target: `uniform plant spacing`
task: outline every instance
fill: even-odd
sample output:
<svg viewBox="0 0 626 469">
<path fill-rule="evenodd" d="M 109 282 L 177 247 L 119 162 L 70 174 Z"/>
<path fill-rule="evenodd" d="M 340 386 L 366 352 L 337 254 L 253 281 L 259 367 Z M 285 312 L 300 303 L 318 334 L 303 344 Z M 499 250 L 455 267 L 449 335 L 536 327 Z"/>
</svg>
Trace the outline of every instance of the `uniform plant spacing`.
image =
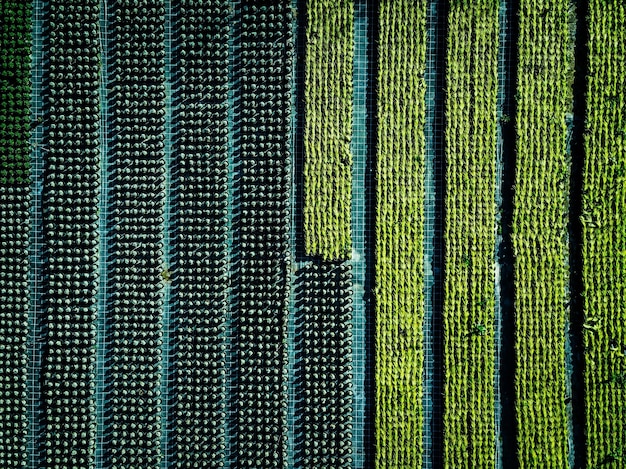
<svg viewBox="0 0 626 469">
<path fill-rule="evenodd" d="M 28 184 L 30 180 L 29 176 L 30 148 L 29 140 L 30 134 L 30 110 L 31 88 L 30 76 L 31 24 L 31 5 L 27 2 L 16 0 L 3 1 L 0 13 L 0 75 L 0 91 L 2 98 L 0 102 L 0 185 Z"/>
<path fill-rule="evenodd" d="M 296 326 L 301 339 L 298 349 L 302 354 L 296 373 L 297 389 L 302 398 L 297 409 L 296 429 L 302 436 L 296 446 L 298 456 L 304 467 L 330 467 L 338 469 L 348 469 L 352 467 L 352 414 L 353 410 L 352 333 L 352 279 L 351 264 L 347 262 L 322 262 L 309 264 L 299 272 L 300 283 L 297 287 L 296 296 L 303 307 Z"/>
<path fill-rule="evenodd" d="M 164 289 L 163 266 L 164 208 L 166 195 L 164 138 L 165 130 L 165 9 L 162 0 L 146 0 L 139 9 L 132 0 L 119 0 L 110 8 L 112 48 L 107 52 L 111 67 L 108 81 L 115 93 L 110 95 L 112 120 L 109 132 L 114 136 L 110 159 L 111 198 L 110 225 L 114 227 L 110 234 L 112 259 L 109 272 L 107 323 L 109 358 L 107 373 L 108 398 L 106 463 L 112 468 L 141 467 L 158 467 L 163 457 L 160 441 L 162 432 L 161 409 L 163 402 L 161 394 Z"/>
<path fill-rule="evenodd" d="M 171 416 L 173 421 L 171 467 L 180 468 L 200 467 L 209 468 L 219 467 L 225 457 L 226 395 L 226 354 L 225 325 L 228 312 L 228 280 L 229 268 L 227 244 L 228 172 L 228 106 L 229 24 L 231 18 L 228 0 L 214 0 L 200 3 L 194 0 L 180 0 L 172 26 L 175 43 L 175 53 L 170 49 L 170 62 L 175 72 L 173 98 L 178 104 L 172 114 L 174 133 L 172 148 L 172 186 L 173 198 L 172 229 L 173 247 L 171 269 L 172 302 L 171 309 L 174 313 L 174 347 L 173 366 L 175 370 Z"/>
<path fill-rule="evenodd" d="M 425 99 L 426 1 L 386 0 L 380 3 L 379 16 L 378 96 L 377 111 L 379 125 L 377 138 L 375 256 L 375 302 L 376 306 L 375 359 L 375 377 L 376 383 L 375 414 L 376 468 L 421 468 L 423 455 L 422 432 L 423 422 L 422 399 L 423 344 L 422 329 L 424 311 L 423 240 L 424 218 L 424 153 Z"/>
<path fill-rule="evenodd" d="M 326 260 L 349 259 L 351 254 L 351 227 L 352 155 L 350 146 L 352 133 L 354 29 L 353 23 L 354 7 L 352 0 L 307 0 L 307 33 L 305 83 L 304 168 L 305 185 L 304 222 L 305 247 L 307 254 L 319 256 Z"/>
<path fill-rule="evenodd" d="M 46 263 L 45 321 L 46 345 L 42 358 L 41 400 L 45 413 L 44 453 L 46 468 L 76 467 L 95 468 L 96 419 L 93 410 L 95 403 L 96 331 L 98 264 L 98 205 L 100 189 L 100 109 L 99 92 L 100 52 L 98 31 L 99 1 L 89 0 L 79 6 L 68 0 L 50 1 L 50 51 L 48 68 L 44 140 L 44 177 L 42 202 Z M 77 29 L 85 33 L 76 35 Z"/>
<path fill-rule="evenodd" d="M 28 420 L 27 368 L 28 362 L 27 348 L 29 337 L 28 317 L 29 305 L 29 271 L 30 191 L 30 108 L 31 86 L 30 74 L 31 18 L 31 4 L 18 0 L 3 1 L 0 10 L 0 277 L 0 375 L 2 379 L 0 386 L 0 466 L 8 469 L 25 467 L 26 459 Z"/>
<path fill-rule="evenodd" d="M 566 288 L 568 280 L 566 234 L 567 224 L 569 168 L 566 152 L 566 114 L 571 108 L 570 52 L 571 47 L 568 25 L 569 1 L 523 0 L 520 5 L 519 26 L 517 90 L 515 192 L 512 237 L 515 260 L 515 348 L 516 352 L 515 403 L 517 422 L 517 441 L 520 469 L 539 467 L 550 469 L 568 467 L 568 435 L 566 407 L 565 328 L 567 318 L 566 301 Z"/>
<path fill-rule="evenodd" d="M 496 437 L 495 432 L 495 322 L 496 160 L 496 122 L 498 50 L 498 20 L 499 2 L 495 0 L 482 0 L 470 2 L 451 2 L 448 20 L 445 157 L 446 164 L 445 217 L 445 249 L 443 314 L 444 336 L 444 467 L 494 468 L 495 464 Z"/>
<path fill-rule="evenodd" d="M 591 468 L 599 467 L 613 469 L 626 468 L 626 316 L 626 179 L 626 5 L 617 1 L 590 0 L 589 5 L 589 68 L 587 78 L 582 209 L 584 306 L 585 381 L 587 465 Z"/>
<path fill-rule="evenodd" d="M 235 215 L 236 244 L 239 254 L 234 278 L 237 300 L 237 410 L 236 422 L 237 468 L 286 468 L 287 460 L 285 434 L 287 430 L 286 366 L 287 362 L 286 335 L 289 292 L 289 189 L 291 185 L 289 166 L 291 155 L 289 144 L 291 128 L 291 80 L 293 53 L 292 12 L 287 0 L 279 0 L 265 3 L 243 3 L 236 14 L 241 20 L 240 65 L 240 117 L 241 141 L 238 156 L 240 171 L 236 183 L 239 194 L 239 209 Z"/>
</svg>

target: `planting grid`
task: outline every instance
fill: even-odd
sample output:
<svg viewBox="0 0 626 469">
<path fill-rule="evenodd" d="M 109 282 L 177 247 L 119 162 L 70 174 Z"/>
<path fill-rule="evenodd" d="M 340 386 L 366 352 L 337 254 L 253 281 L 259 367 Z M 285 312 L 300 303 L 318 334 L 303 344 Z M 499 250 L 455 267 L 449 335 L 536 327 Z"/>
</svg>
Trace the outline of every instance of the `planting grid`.
<svg viewBox="0 0 626 469">
<path fill-rule="evenodd" d="M 372 12 L 370 0 L 358 0 L 355 12 L 354 114 L 352 150 L 354 166 L 352 218 L 353 254 L 351 259 L 353 278 L 353 417 L 352 444 L 354 469 L 364 467 L 364 433 L 369 422 L 364 419 L 365 398 L 365 333 L 366 321 L 364 304 L 365 262 L 365 168 L 370 149 L 367 144 L 367 98 L 374 82 L 368 77 L 370 54 L 369 30 Z M 110 173 L 108 156 L 112 137 L 109 133 L 108 63 L 107 58 L 110 53 L 107 24 L 112 20 L 107 13 L 107 0 L 102 0 L 100 13 L 101 71 L 100 86 L 101 108 L 101 182 L 99 206 L 99 225 L 100 237 L 97 333 L 97 352 L 95 388 L 97 433 L 96 444 L 96 468 L 104 467 L 105 406 L 107 401 L 105 377 L 106 373 L 107 328 L 105 314 L 107 306 L 107 262 L 109 247 L 108 217 L 110 200 L 109 193 Z M 41 278 L 42 257 L 41 195 L 43 180 L 44 149 L 40 145 L 45 126 L 39 124 L 32 133 L 31 172 L 32 183 L 30 253 L 30 279 L 31 301 L 29 319 L 31 334 L 29 345 L 29 428 L 28 459 L 30 469 L 42 467 L 40 440 L 42 430 L 39 391 L 39 375 L 43 342 L 40 322 L 43 317 Z M 169 265 L 170 239 L 170 151 L 172 140 L 171 116 L 174 108 L 171 97 L 172 15 L 171 0 L 165 0 L 165 52 L 166 120 L 165 126 L 166 194 L 164 225 L 164 266 Z M 33 0 L 32 97 L 31 101 L 32 119 L 43 117 L 42 76 L 45 72 L 43 19 L 47 6 L 46 0 Z M 171 316 L 169 296 L 170 286 L 165 284 L 163 326 L 163 367 L 161 385 L 163 399 L 161 445 L 162 456 L 161 467 L 168 468 L 168 426 L 170 377 L 168 371 L 172 349 L 169 343 Z M 295 334 L 296 301 L 291 294 L 288 327 L 288 437 L 288 467 L 299 467 L 295 454 L 295 401 L 294 372 L 296 361 Z M 235 135 L 237 112 L 234 105 L 237 85 L 231 65 L 229 127 L 229 225 L 234 204 L 233 176 L 236 166 L 233 156 L 237 143 Z M 302 235 L 296 228 L 295 217 L 300 216 L 296 209 L 295 188 L 297 177 L 293 174 L 291 245 L 294 273 L 310 261 L 297 258 L 296 247 Z M 227 331 L 227 382 L 229 405 L 235 394 L 236 361 Z M 234 457 L 231 444 L 234 439 L 231 425 L 237 415 L 231 407 L 226 428 L 225 468 L 231 467 Z M 304 44 L 300 44 L 294 67 L 294 89 L 304 84 L 304 77 L 295 73 L 299 68 L 298 60 L 303 59 Z M 292 172 L 297 165 L 294 159 L 304 157 L 292 137 Z M 236 54 L 237 28 L 231 23 L 230 39 L 231 52 Z M 298 32 L 298 19 L 294 16 L 294 42 Z M 241 3 L 233 0 L 230 11 L 237 11 Z M 227 320 L 227 330 L 232 331 L 230 316 Z M 297 0 L 293 0 L 293 7 L 298 9 Z"/>
<path fill-rule="evenodd" d="M 365 240 L 365 202 L 371 188 L 365 185 L 366 169 L 371 162 L 369 158 L 374 149 L 368 146 L 368 123 L 370 118 L 367 106 L 369 93 L 373 92 L 374 80 L 368 76 L 371 58 L 370 27 L 376 13 L 371 0 L 356 0 L 354 11 L 353 119 L 353 133 L 351 145 L 353 167 L 351 221 L 352 255 L 348 262 L 352 265 L 353 312 L 352 333 L 353 398 L 352 467 L 356 469 L 365 467 L 365 435 L 373 433 L 372 423 L 365 418 L 366 390 L 374 386 L 367 378 L 365 366 L 367 357 L 366 330 L 368 321 L 372 321 L 365 304 L 366 263 Z M 296 198 L 301 191 L 297 186 L 301 183 L 299 175 L 294 172 L 304 167 L 304 156 L 302 143 L 296 134 L 304 116 L 295 112 L 299 107 L 296 100 L 303 96 L 305 44 L 298 39 L 304 36 L 299 28 L 306 28 L 304 21 L 298 21 L 299 15 L 294 19 L 294 37 L 296 48 L 293 79 L 294 83 L 292 123 L 293 138 L 292 191 L 292 221 L 291 232 L 292 272 L 298 272 L 312 262 L 303 257 L 304 235 L 299 228 L 303 226 L 301 204 Z M 295 319 L 299 316 L 292 287 L 290 301 L 288 329 L 289 376 L 288 427 L 290 437 L 294 436 L 295 418 L 294 370 L 298 361 L 295 355 Z M 288 443 L 288 467 L 300 467 L 295 457 L 294 438 L 289 438 Z M 302 11 L 305 7 L 305 1 L 292 0 L 293 9 Z"/>
<path fill-rule="evenodd" d="M 378 20 L 375 0 L 355 0 L 354 94 L 352 154 L 353 158 L 352 238 L 353 308 L 353 427 L 352 432 L 353 468 L 362 468 L 370 458 L 368 436 L 373 434 L 373 424 L 366 414 L 366 399 L 374 385 L 366 368 L 368 356 L 368 328 L 373 319 L 365 300 L 366 275 L 373 275 L 368 269 L 366 247 L 366 204 L 372 188 L 366 186 L 367 171 L 371 171 L 373 149 L 367 133 L 375 109 L 367 108 L 375 89 L 375 77 L 369 76 L 375 51 L 372 40 L 373 22 Z M 445 29 L 441 30 L 440 1 L 428 0 L 426 75 L 426 142 L 425 221 L 424 244 L 425 249 L 424 386 L 424 467 L 435 467 L 436 436 L 441 430 L 437 416 L 441 414 L 441 401 L 435 394 L 442 379 L 437 357 L 440 345 L 433 339 L 441 335 L 441 322 L 435 306 L 442 303 L 438 266 L 443 264 L 441 253 L 436 247 L 438 206 L 442 200 L 443 162 L 441 106 L 435 107 L 444 86 L 444 72 L 439 64 L 439 56 L 445 48 Z M 40 283 L 41 255 L 41 202 L 43 150 L 39 144 L 43 134 L 43 125 L 37 125 L 32 134 L 32 184 L 30 256 L 31 269 L 30 286 L 31 294 L 28 386 L 30 417 L 28 451 L 30 468 L 41 467 L 38 449 L 40 412 L 38 375 L 42 348 L 40 325 L 41 315 Z M 110 137 L 107 133 L 108 107 L 106 98 L 107 78 L 107 54 L 103 53 L 101 83 L 102 127 L 100 225 L 100 240 L 96 393 L 98 436 L 96 444 L 96 464 L 101 468 L 104 430 L 106 325 L 105 320 L 108 241 L 107 237 L 108 191 L 108 151 Z M 292 224 L 291 228 L 292 286 L 295 279 L 295 273 L 310 262 L 299 255 L 298 243 L 303 243 L 300 227 L 301 206 L 296 197 L 300 178 L 294 170 L 302 167 L 303 150 L 295 133 L 302 115 L 294 114 L 300 107 L 296 99 L 302 96 L 304 47 L 299 28 L 304 27 L 301 14 L 294 17 L 294 40 L 297 46 L 294 66 L 292 181 Z M 42 116 L 43 30 L 42 24 L 45 0 L 33 0 L 32 97 L 32 120 Z M 288 322 L 288 467 L 298 467 L 294 449 L 295 415 L 294 371 L 296 363 L 295 317 L 298 313 L 292 288 Z M 169 334 L 170 318 L 169 285 L 165 286 L 163 325 L 163 370 L 162 387 L 164 402 L 162 413 L 162 468 L 167 467 L 168 411 L 167 389 L 169 384 L 168 367 L 170 357 Z M 509 25 L 512 14 L 510 0 L 500 2 L 500 29 L 498 117 L 502 116 L 505 100 L 506 60 L 511 48 Z M 172 9 L 171 0 L 165 0 L 166 14 L 166 163 L 170 168 L 171 122 L 171 43 Z M 234 162 L 232 156 L 237 142 L 233 139 L 236 115 L 233 90 L 236 86 L 231 65 L 231 77 L 229 127 L 229 218 L 232 214 Z M 227 350 L 229 404 L 233 403 L 236 364 L 229 338 L 226 336 Z M 170 226 L 169 171 L 166 176 L 165 237 L 164 260 L 168 266 Z M 108 50 L 106 7 L 107 0 L 101 0 L 101 26 L 102 51 Z M 226 468 L 230 467 L 233 435 L 231 424 L 226 423 Z M 502 136 L 498 126 L 497 175 L 502 179 Z M 499 420 L 500 404 L 498 373 L 496 373 L 496 434 L 500 436 Z M 500 342 L 501 313 L 499 298 L 496 302 L 496 342 Z M 231 28 L 230 36 L 231 52 L 235 52 L 237 29 Z M 306 4 L 301 0 L 292 0 L 294 9 L 301 12 Z M 500 370 L 499 344 L 496 350 L 496 370 Z M 501 448 L 498 444 L 497 459 L 501 464 Z M 239 0 L 231 3 L 234 12 L 239 6 Z M 496 196 L 499 204 L 502 195 L 498 190 Z M 229 316 L 226 330 L 232 330 Z"/>
</svg>

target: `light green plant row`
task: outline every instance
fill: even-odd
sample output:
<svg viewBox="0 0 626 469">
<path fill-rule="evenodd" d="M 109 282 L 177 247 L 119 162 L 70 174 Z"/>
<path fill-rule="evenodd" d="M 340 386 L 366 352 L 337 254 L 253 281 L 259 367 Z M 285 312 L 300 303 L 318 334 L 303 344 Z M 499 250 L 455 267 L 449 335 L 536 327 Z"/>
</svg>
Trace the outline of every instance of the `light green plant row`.
<svg viewBox="0 0 626 469">
<path fill-rule="evenodd" d="M 583 229 L 583 257 L 586 406 L 586 424 L 588 468 L 626 469 L 626 207 L 626 4 L 616 0 L 591 0 L 589 11 L 589 67 L 586 97 L 585 150 L 582 223 Z"/>
<path fill-rule="evenodd" d="M 478 0 L 470 2 L 451 1 L 449 16 L 446 77 L 447 81 L 445 152 L 446 158 L 444 304 L 444 466 L 451 468 L 494 468 L 496 447 L 494 394 L 495 372 L 495 313 L 496 153 L 498 40 L 498 0 Z"/>
<path fill-rule="evenodd" d="M 423 420 L 422 400 L 423 346 L 422 330 L 424 307 L 423 245 L 424 207 L 425 98 L 426 0 L 382 0 L 379 9 L 378 82 L 378 125 L 375 247 L 376 297 L 376 381 L 375 414 L 376 465 L 377 469 L 394 468 L 421 468 L 423 452 L 422 434 Z"/>
<path fill-rule="evenodd" d="M 515 203 L 512 229 L 514 250 L 516 350 L 515 402 L 518 433 L 518 456 L 520 468 L 561 469 L 568 466 L 568 428 L 566 412 L 566 379 L 565 356 L 567 285 L 568 281 L 566 236 L 568 204 L 569 164 L 566 152 L 566 114 L 571 108 L 571 41 L 568 29 L 568 0 L 521 0 L 519 7 L 519 37 L 517 86 Z"/>
<path fill-rule="evenodd" d="M 304 166 L 305 180 L 304 228 L 306 254 L 320 256 L 326 260 L 351 258 L 351 220 L 352 158 L 350 146 L 352 131 L 353 105 L 354 5 L 352 0 L 307 0 L 307 40 L 305 66 L 305 115 L 304 140 L 305 162 Z"/>
</svg>

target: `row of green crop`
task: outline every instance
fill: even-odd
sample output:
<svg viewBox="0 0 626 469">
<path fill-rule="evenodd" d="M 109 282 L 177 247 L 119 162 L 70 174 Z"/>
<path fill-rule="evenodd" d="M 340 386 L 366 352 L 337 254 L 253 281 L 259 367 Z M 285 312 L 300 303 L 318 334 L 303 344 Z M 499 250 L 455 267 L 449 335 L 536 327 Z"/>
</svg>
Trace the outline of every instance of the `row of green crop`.
<svg viewBox="0 0 626 469">
<path fill-rule="evenodd" d="M 498 0 L 479 0 L 471 2 L 451 2 L 449 16 L 446 77 L 447 84 L 445 149 L 446 161 L 445 225 L 444 338 L 444 467 L 489 468 L 495 465 L 494 379 L 495 375 L 495 307 L 496 167 L 496 118 L 498 51 Z"/>
<path fill-rule="evenodd" d="M 378 108 L 376 218 L 375 274 L 376 278 L 376 395 L 375 400 L 376 468 L 421 468 L 423 451 L 422 434 L 423 420 L 422 399 L 423 340 L 422 333 L 424 290 L 423 267 L 424 188 L 424 148 L 425 102 L 426 0 L 385 0 L 380 2 L 379 18 L 380 24 L 378 67 Z"/>
<path fill-rule="evenodd" d="M 566 154 L 566 116 L 571 102 L 570 55 L 571 44 L 568 29 L 568 0 L 521 0 L 519 7 L 519 24 L 516 132 L 516 161 L 513 230 L 515 291 L 516 405 L 519 468 L 563 468 L 568 466 L 568 435 L 566 409 L 565 329 L 567 317 L 566 301 L 568 276 L 566 264 L 566 242 L 569 166 Z"/>
<path fill-rule="evenodd" d="M 31 18 L 31 3 L 17 0 L 7 0 L 2 3 L 0 18 L 0 81 L 0 184 L 28 184 L 30 152 L 29 142 L 30 130 L 30 97 L 31 93 L 30 76 Z"/>
<path fill-rule="evenodd" d="M 304 229 L 306 254 L 320 256 L 325 260 L 349 258 L 351 253 L 351 225 L 352 159 L 350 145 L 352 132 L 353 94 L 352 73 L 353 69 L 354 29 L 353 22 L 354 6 L 351 0 L 307 0 L 307 30 L 305 90 L 304 165 L 305 182 Z"/>
<path fill-rule="evenodd" d="M 0 378 L 0 468 L 24 468 L 27 462 L 28 408 L 27 378 L 28 368 L 27 343 L 29 339 L 28 315 L 29 305 L 29 218 L 30 199 L 29 170 L 30 148 L 30 99 L 31 93 L 30 70 L 31 18 L 31 3 L 20 0 L 6 0 L 0 4 Z"/>
<path fill-rule="evenodd" d="M 586 426 L 588 467 L 626 468 L 626 331 L 626 218 L 626 85 L 626 6 L 620 1 L 591 0 L 588 19 L 589 35 L 589 67 L 586 97 L 585 154 L 582 224 L 583 228 L 583 256 L 584 306 L 586 406 Z"/>
</svg>

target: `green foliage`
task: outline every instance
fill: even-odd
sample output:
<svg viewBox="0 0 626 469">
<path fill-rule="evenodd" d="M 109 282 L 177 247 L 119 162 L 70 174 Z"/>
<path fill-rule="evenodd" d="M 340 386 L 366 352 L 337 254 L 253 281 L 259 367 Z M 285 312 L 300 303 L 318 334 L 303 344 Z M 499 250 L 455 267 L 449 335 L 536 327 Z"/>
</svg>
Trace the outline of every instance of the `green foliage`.
<svg viewBox="0 0 626 469">
<path fill-rule="evenodd" d="M 379 8 L 378 109 L 376 215 L 376 265 L 376 417 L 376 468 L 416 468 L 422 465 L 423 446 L 422 439 L 423 417 L 421 408 L 423 360 L 422 345 L 423 299 L 424 158 L 425 92 L 424 76 L 426 44 L 426 0 L 382 0 Z"/>
<path fill-rule="evenodd" d="M 448 20 L 446 80 L 448 84 L 446 99 L 446 191 L 444 309 L 444 450 L 443 455 L 445 467 L 460 467 L 493 468 L 495 464 L 495 430 L 492 417 L 495 404 L 494 388 L 495 364 L 494 320 L 495 314 L 495 275 L 494 264 L 496 213 L 496 125 L 498 46 L 498 2 L 494 0 L 479 0 L 470 2 L 460 1 L 451 3 Z"/>
<path fill-rule="evenodd" d="M 516 411 L 520 468 L 562 468 L 568 465 L 568 435 L 566 405 L 565 326 L 567 320 L 566 287 L 568 280 L 566 242 L 568 202 L 568 188 L 562 179 L 569 171 L 566 155 L 566 117 L 571 108 L 571 49 L 573 45 L 568 28 L 569 0 L 522 0 L 520 4 L 516 114 L 516 159 L 515 192 L 512 237 L 515 256 L 514 273 L 516 281 L 515 303 L 516 349 Z"/>
<path fill-rule="evenodd" d="M 626 11 L 622 2 L 615 0 L 590 0 L 589 5 L 588 27 L 589 31 L 589 67 L 587 79 L 584 145 L 585 152 L 583 178 L 582 242 L 584 295 L 585 382 L 587 467 L 626 468 L 626 464 L 621 451 L 626 433 L 626 378 L 623 346 L 626 342 L 626 329 L 624 321 L 626 314 L 626 248 L 626 189 L 624 178 L 626 163 L 626 142 L 622 136 L 626 123 L 626 64 L 623 47 L 626 42 Z"/>
<path fill-rule="evenodd" d="M 31 26 L 31 7 L 29 2 L 10 0 L 3 2 L 0 12 L 0 49 L 2 53 L 0 60 L 0 92 L 2 96 L 0 100 L 0 164 L 0 185 L 29 184 L 29 179 L 30 135 L 30 62 Z"/>
<path fill-rule="evenodd" d="M 352 133 L 353 97 L 353 83 L 352 79 L 354 47 L 353 2 L 348 0 L 307 0 L 307 39 L 305 89 L 305 117 L 304 140 L 305 162 L 305 194 L 304 217 L 305 245 L 307 254 L 319 256 L 326 260 L 349 259 L 351 254 L 352 153 L 350 147 Z"/>
</svg>

